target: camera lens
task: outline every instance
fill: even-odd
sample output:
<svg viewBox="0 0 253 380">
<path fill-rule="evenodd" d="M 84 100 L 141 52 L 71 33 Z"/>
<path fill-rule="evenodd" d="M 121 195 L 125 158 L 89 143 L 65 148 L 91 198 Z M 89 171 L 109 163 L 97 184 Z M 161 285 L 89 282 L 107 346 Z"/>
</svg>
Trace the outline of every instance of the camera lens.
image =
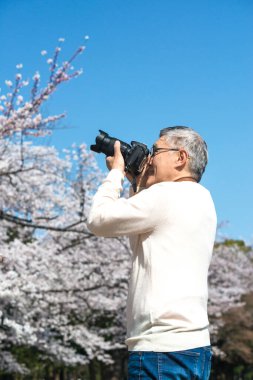
<svg viewBox="0 0 253 380">
<path fill-rule="evenodd" d="M 113 156 L 114 154 L 114 144 L 116 140 L 120 141 L 120 146 L 121 152 L 124 158 L 126 158 L 127 154 L 129 153 L 131 149 L 130 145 L 118 139 L 111 137 L 105 132 L 101 130 L 99 130 L 100 134 L 96 137 L 96 144 L 90 146 L 90 149 L 98 153 L 103 153 L 107 156 Z"/>
</svg>

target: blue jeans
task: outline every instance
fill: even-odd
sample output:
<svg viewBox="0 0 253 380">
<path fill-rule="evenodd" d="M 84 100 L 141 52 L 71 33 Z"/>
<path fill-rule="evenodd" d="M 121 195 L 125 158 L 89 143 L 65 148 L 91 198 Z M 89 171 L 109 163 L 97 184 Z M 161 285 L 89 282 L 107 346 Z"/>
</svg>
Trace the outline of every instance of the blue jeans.
<svg viewBox="0 0 253 380">
<path fill-rule="evenodd" d="M 212 351 L 210 346 L 199 348 L 173 352 L 130 351 L 128 361 L 128 380 L 196 380 L 208 380 L 210 375 Z"/>
</svg>

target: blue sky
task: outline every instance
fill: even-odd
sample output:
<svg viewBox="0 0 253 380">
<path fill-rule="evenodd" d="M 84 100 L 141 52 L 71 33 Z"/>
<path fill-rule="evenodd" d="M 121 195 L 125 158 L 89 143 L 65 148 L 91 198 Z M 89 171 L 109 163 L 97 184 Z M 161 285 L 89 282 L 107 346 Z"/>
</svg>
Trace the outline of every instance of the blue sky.
<svg viewBox="0 0 253 380">
<path fill-rule="evenodd" d="M 84 44 L 83 36 L 90 35 L 85 53 L 75 62 L 75 67 L 84 69 L 84 75 L 60 87 L 44 108 L 46 115 L 67 111 L 67 117 L 62 124 L 67 128 L 56 131 L 50 140 L 45 141 L 60 149 L 69 146 L 74 142 L 92 144 L 99 128 L 126 142 L 133 140 L 144 142 L 150 146 L 157 139 L 160 129 L 174 125 L 187 125 L 197 130 L 209 144 L 209 164 L 202 182 L 212 193 L 216 206 L 219 222 L 229 222 L 219 231 L 220 235 L 231 238 L 241 238 L 253 244 L 252 204 L 253 184 L 252 168 L 253 120 L 253 2 L 249 0 L 79 0 L 22 0 L 0 0 L 0 88 L 5 89 L 4 79 L 13 79 L 16 71 L 16 64 L 23 63 L 23 76 L 30 79 L 36 70 L 40 70 L 43 84 L 48 74 L 48 67 L 40 52 L 45 48 L 51 56 L 59 37 L 65 38 L 62 55 L 63 60 L 67 59 L 78 46 Z M 103 157 L 99 157 L 100 166 L 104 169 Z"/>
</svg>

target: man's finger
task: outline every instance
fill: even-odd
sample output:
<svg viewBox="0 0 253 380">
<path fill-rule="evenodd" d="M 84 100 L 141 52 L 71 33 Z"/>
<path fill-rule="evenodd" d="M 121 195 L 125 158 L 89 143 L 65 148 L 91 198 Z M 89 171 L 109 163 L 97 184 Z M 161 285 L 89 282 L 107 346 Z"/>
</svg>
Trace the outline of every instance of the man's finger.
<svg viewBox="0 0 253 380">
<path fill-rule="evenodd" d="M 120 147 L 120 142 L 117 140 L 116 139 L 114 146 L 114 154 L 115 156 L 121 154 Z"/>
</svg>

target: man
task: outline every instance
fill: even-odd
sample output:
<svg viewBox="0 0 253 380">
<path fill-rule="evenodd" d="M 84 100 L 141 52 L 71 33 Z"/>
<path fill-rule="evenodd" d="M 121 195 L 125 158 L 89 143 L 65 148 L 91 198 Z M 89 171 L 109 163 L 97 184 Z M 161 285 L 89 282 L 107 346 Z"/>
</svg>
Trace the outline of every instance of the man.
<svg viewBox="0 0 253 380">
<path fill-rule="evenodd" d="M 115 142 L 115 155 L 106 159 L 110 172 L 95 195 L 89 218 L 88 226 L 94 234 L 107 237 L 128 235 L 133 253 L 127 308 L 127 337 L 126 342 L 129 351 L 128 374 L 130 380 L 145 379 L 208 379 L 210 371 L 211 353 L 207 313 L 207 300 L 208 296 L 207 283 L 208 269 L 212 253 L 216 229 L 216 215 L 214 205 L 210 194 L 199 182 L 207 164 L 207 145 L 193 129 L 185 127 L 164 128 L 160 133 L 160 137 L 153 146 L 146 167 L 137 180 L 138 192 L 128 199 L 120 198 L 125 166 L 120 150 L 120 142 Z"/>
</svg>

